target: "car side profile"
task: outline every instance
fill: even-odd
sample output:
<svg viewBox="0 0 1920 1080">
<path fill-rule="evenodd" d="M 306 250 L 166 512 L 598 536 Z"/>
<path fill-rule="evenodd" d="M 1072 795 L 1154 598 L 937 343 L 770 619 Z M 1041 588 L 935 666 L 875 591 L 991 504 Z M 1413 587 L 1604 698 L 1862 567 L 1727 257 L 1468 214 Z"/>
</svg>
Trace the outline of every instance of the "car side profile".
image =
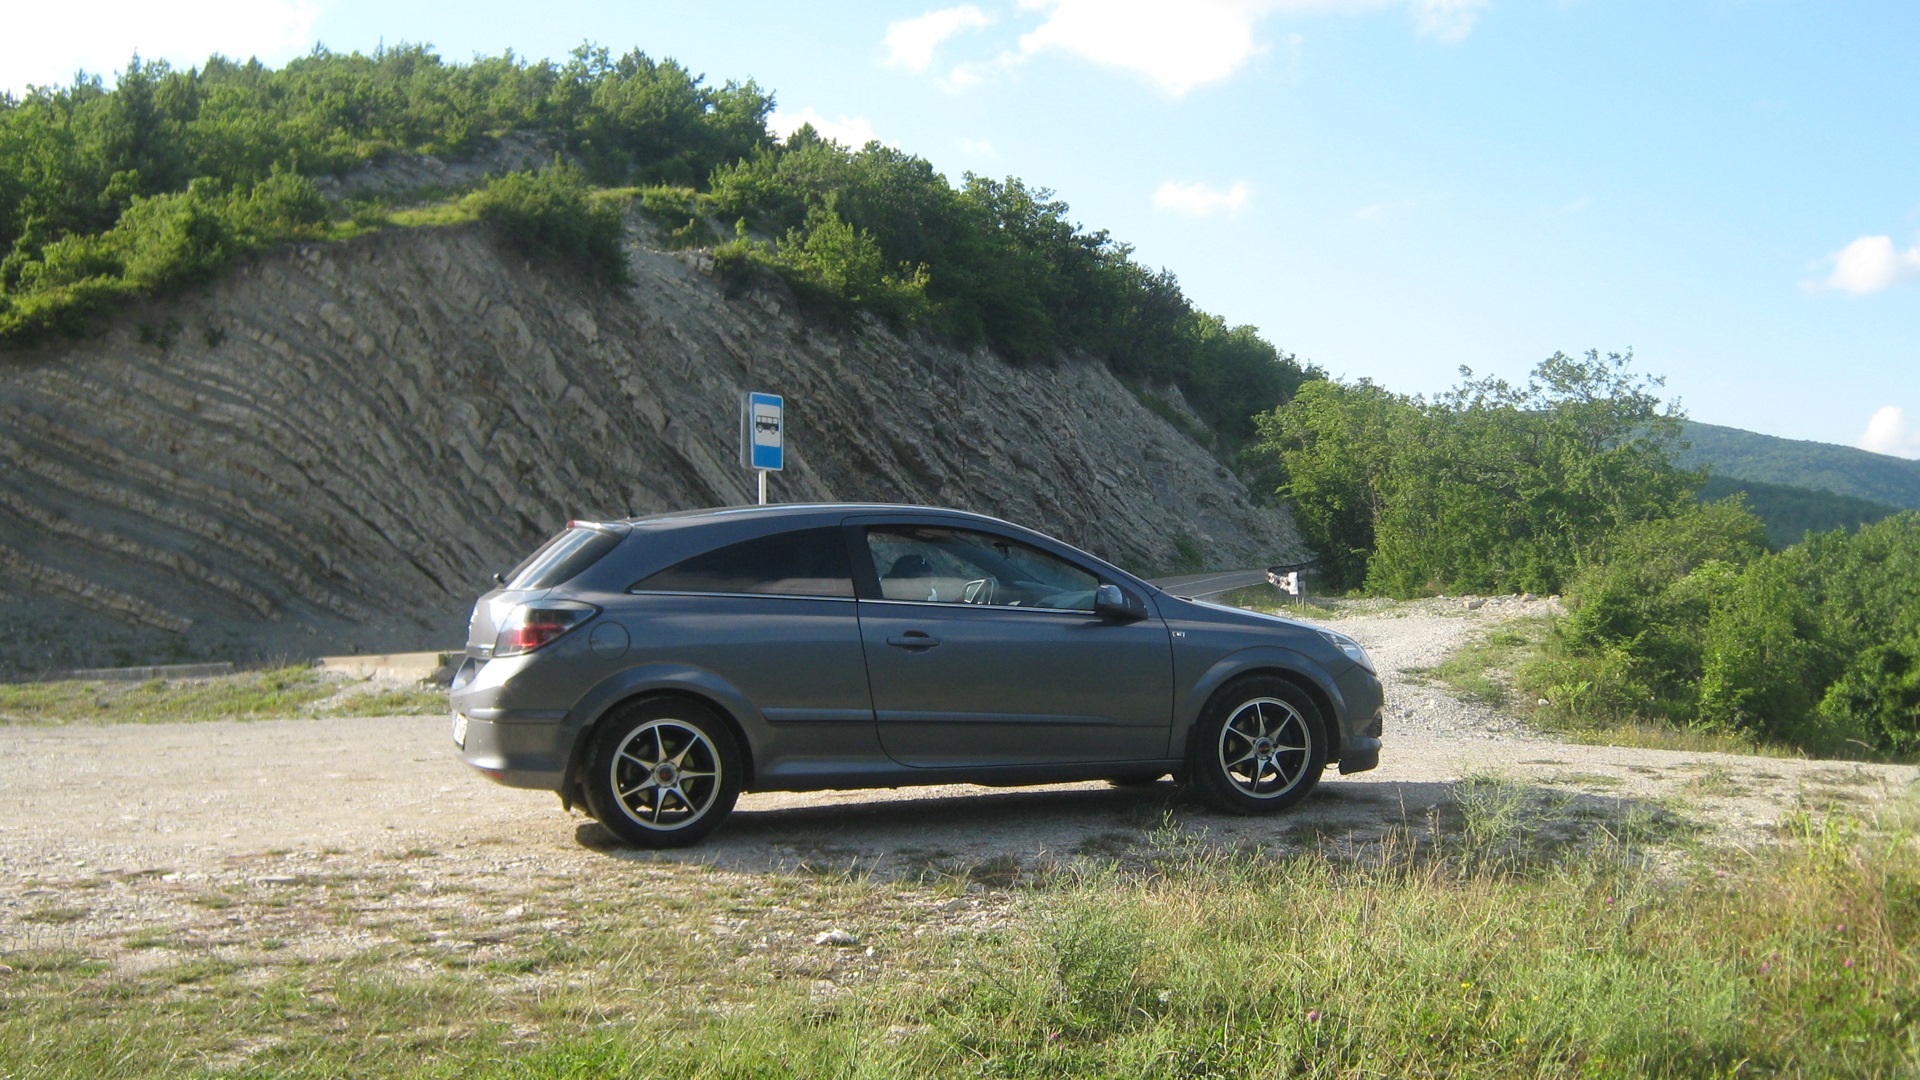
<svg viewBox="0 0 1920 1080">
<path fill-rule="evenodd" d="M 1278 810 L 1302 800 L 1330 765 L 1347 774 L 1377 766 L 1384 696 L 1366 653 L 1348 637 L 1285 619 L 1181 598 L 1060 541 L 1004 521 L 951 509 L 832 504 L 725 508 L 609 522 L 572 522 L 477 601 L 452 689 L 453 737 L 464 761 L 503 785 L 554 790 L 627 841 L 655 848 L 693 843 L 720 825 L 742 791 L 893 787 L 961 782 L 1012 785 L 1094 780 L 1145 784 L 1173 772 L 1211 807 L 1240 814 Z"/>
</svg>

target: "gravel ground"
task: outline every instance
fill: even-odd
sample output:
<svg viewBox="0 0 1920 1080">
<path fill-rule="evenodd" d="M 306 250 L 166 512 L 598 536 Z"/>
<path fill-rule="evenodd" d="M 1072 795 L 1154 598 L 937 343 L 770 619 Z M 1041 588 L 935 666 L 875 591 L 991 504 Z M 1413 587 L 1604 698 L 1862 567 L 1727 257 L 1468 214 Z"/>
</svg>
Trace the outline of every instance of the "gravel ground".
<svg viewBox="0 0 1920 1080">
<path fill-rule="evenodd" d="M 1554 805 L 1568 830 L 1603 828 L 1634 814 L 1680 822 L 1696 835 L 1731 844 L 1761 843 L 1785 813 L 1841 805 L 1860 808 L 1920 782 L 1917 768 L 1575 745 L 1527 732 L 1516 719 L 1406 678 L 1405 670 L 1435 664 L 1472 635 L 1510 618 L 1544 614 L 1551 602 L 1499 597 L 1469 612 L 1457 599 L 1354 612 L 1322 620 L 1366 645 L 1388 685 L 1386 747 L 1379 770 L 1350 777 L 1330 773 L 1314 796 L 1294 811 L 1271 818 L 1233 818 L 1171 800 L 1171 784 L 1122 791 L 1100 783 L 1009 789 L 956 786 L 885 791 L 749 794 L 721 832 L 690 852 L 650 853 L 619 847 L 590 819 L 562 812 L 554 796 L 490 785 L 456 760 L 441 716 L 0 729 L 0 754 L 10 765 L 0 804 L 0 951 L 123 938 L 147 927 L 184 925 L 221 918 L 211 895 L 293 888 L 320 875 L 360 874 L 404 883 L 410 896 L 431 895 L 437 882 L 461 882 L 469 904 L 476 881 L 503 888 L 591 875 L 658 876 L 685 862 L 739 874 L 826 869 L 892 876 L 949 875 L 992 884 L 1036 867 L 1187 842 L 1284 850 L 1439 822 L 1465 776 L 1499 774 Z"/>
</svg>

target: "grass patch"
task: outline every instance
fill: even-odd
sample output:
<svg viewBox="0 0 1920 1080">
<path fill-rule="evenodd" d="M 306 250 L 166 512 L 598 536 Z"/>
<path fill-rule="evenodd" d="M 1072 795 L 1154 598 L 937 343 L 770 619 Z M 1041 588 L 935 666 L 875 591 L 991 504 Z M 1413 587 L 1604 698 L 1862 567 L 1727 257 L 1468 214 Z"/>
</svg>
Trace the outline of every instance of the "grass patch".
<svg viewBox="0 0 1920 1080">
<path fill-rule="evenodd" d="M 326 715 L 352 717 L 400 715 L 430 715 L 446 713 L 450 707 L 447 689 L 435 686 L 410 686 L 344 694 L 328 704 L 324 711 Z"/>
<path fill-rule="evenodd" d="M 345 955 L 302 956 L 302 944 L 113 969 L 78 951 L 0 955 L 0 1075 L 535 1076 L 1169 1077 L 1411 1075 L 1416 1076 L 1911 1075 L 1920 1065 L 1911 1019 L 1920 1007 L 1920 851 L 1904 829 L 1802 814 L 1757 853 L 1669 845 L 1651 832 L 1619 831 L 1574 848 L 1531 851 L 1543 820 L 1561 812 L 1539 788 L 1478 776 L 1455 791 L 1449 828 L 1399 833 L 1345 856 L 1221 851 L 1154 836 L 1165 856 L 1148 867 L 1086 859 L 954 902 L 918 883 L 806 874 L 749 876 L 618 860 L 542 894 L 540 915 L 508 916 L 525 895 L 489 896 L 498 913 L 369 906 L 357 926 L 372 942 Z M 814 944 L 825 927 L 849 930 L 856 948 Z M 371 929 L 386 918 L 411 926 L 410 940 Z M 373 881 L 339 885 L 362 899 Z"/>
<path fill-rule="evenodd" d="M 88 910 L 78 907 L 56 905 L 36 908 L 20 916 L 22 922 L 33 924 L 54 925 L 62 925 L 76 922 L 86 917 Z"/>
<path fill-rule="evenodd" d="M 1709 764 L 1682 785 L 1680 790 L 1686 795 L 1720 798 L 1740 797 L 1752 793 L 1752 788 L 1735 777 L 1731 771 L 1719 764 Z"/>
<path fill-rule="evenodd" d="M 1707 752 L 1781 757 L 1806 757 L 1805 751 L 1759 741 L 1739 733 L 1677 727 L 1664 721 L 1625 717 L 1591 709 L 1575 695 L 1556 700 L 1540 697 L 1537 689 L 1521 685 L 1530 667 L 1547 655 L 1553 639 L 1553 615 L 1521 617 L 1499 623 L 1431 667 L 1405 669 L 1402 674 L 1414 681 L 1441 686 L 1460 696 L 1519 716 L 1535 727 L 1575 743 L 1694 752 Z"/>
<path fill-rule="evenodd" d="M 1403 674 L 1414 681 L 1442 685 L 1458 695 L 1493 707 L 1516 708 L 1519 704 L 1513 684 L 1513 674 L 1524 661 L 1536 653 L 1551 629 L 1547 617 L 1524 617 L 1503 622 L 1472 638 L 1463 646 L 1434 666 L 1404 669 Z"/>
<path fill-rule="evenodd" d="M 143 682 L 63 681 L 29 684 L 0 685 L 0 724 L 65 724 L 79 721 L 152 723 L 217 719 L 248 719 L 287 716 L 331 696 L 338 688 L 310 667 L 287 666 L 214 678 L 182 680 L 151 679 Z"/>
<path fill-rule="evenodd" d="M 59 725 L 80 722 L 107 723 L 164 723 L 194 721 L 267 719 L 320 715 L 342 717 L 437 714 L 447 710 L 446 690 L 428 686 L 367 689 L 345 684 L 308 666 L 291 665 L 204 679 L 153 679 L 137 682 L 71 680 L 23 684 L 0 684 L 0 725 Z"/>
</svg>

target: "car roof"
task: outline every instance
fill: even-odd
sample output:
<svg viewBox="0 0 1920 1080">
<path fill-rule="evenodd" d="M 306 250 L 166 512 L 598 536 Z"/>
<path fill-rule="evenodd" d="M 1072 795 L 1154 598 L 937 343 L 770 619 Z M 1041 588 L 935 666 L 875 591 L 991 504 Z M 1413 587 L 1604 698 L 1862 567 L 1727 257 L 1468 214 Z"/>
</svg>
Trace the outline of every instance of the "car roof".
<svg viewBox="0 0 1920 1080">
<path fill-rule="evenodd" d="M 987 515 L 957 509 L 907 504 L 867 503 L 784 503 L 764 505 L 745 505 L 672 512 L 624 519 L 618 523 L 637 530 L 669 529 L 696 526 L 705 522 L 827 518 L 839 518 L 851 514 L 904 514 L 950 517 L 958 521 L 989 522 L 1029 531 L 1030 528 Z"/>
<path fill-rule="evenodd" d="M 709 527 L 722 529 L 739 540 L 788 528 L 836 525 L 848 517 L 869 514 L 925 524 L 946 520 L 956 525 L 995 526 L 1040 544 L 1091 558 L 1129 580 L 1145 585 L 1145 581 L 1096 555 L 1027 526 L 986 515 L 957 509 L 908 504 L 870 503 L 785 503 L 781 504 L 736 506 L 672 512 L 606 522 L 578 522 L 574 524 L 612 528 L 636 537 L 651 536 L 664 541 L 670 535 L 701 536 Z"/>
</svg>

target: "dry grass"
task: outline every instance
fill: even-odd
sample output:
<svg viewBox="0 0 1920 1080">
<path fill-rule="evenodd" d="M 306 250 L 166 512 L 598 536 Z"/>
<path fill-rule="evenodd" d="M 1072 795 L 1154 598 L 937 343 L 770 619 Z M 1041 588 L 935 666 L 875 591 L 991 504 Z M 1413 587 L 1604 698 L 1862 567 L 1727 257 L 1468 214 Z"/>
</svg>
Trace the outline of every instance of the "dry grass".
<svg viewBox="0 0 1920 1080">
<path fill-rule="evenodd" d="M 1108 860 L 1096 849 L 1048 874 L 1019 873 L 1016 861 L 891 884 L 843 874 L 746 875 L 612 856 L 593 878 L 486 875 L 424 850 L 344 873 L 317 867 L 222 891 L 232 902 L 170 927 L 126 928 L 116 939 L 47 944 L 0 955 L 0 1075 L 561 1077 L 614 1076 L 1613 1076 L 1734 1074 L 1901 1075 L 1920 1067 L 1912 1020 L 1920 1006 L 1920 855 L 1902 821 L 1797 817 L 1776 846 L 1751 854 L 1695 846 L 1654 824 L 1617 823 L 1574 844 L 1540 842 L 1555 814 L 1532 789 L 1485 777 L 1462 784 L 1445 815 L 1361 849 L 1290 856 L 1209 850 L 1157 832 L 1140 836 L 1149 862 Z M 845 929 L 852 944 L 816 944 L 825 928 Z"/>
<path fill-rule="evenodd" d="M 0 725 L 59 725 L 73 723 L 159 723 L 192 721 L 273 719 L 301 716 L 372 716 L 440 713 L 447 708 L 445 689 L 422 686 L 400 687 L 341 681 L 310 667 L 291 665 L 210 678 L 133 681 L 124 682 L 76 680 L 0 685 Z"/>
</svg>

